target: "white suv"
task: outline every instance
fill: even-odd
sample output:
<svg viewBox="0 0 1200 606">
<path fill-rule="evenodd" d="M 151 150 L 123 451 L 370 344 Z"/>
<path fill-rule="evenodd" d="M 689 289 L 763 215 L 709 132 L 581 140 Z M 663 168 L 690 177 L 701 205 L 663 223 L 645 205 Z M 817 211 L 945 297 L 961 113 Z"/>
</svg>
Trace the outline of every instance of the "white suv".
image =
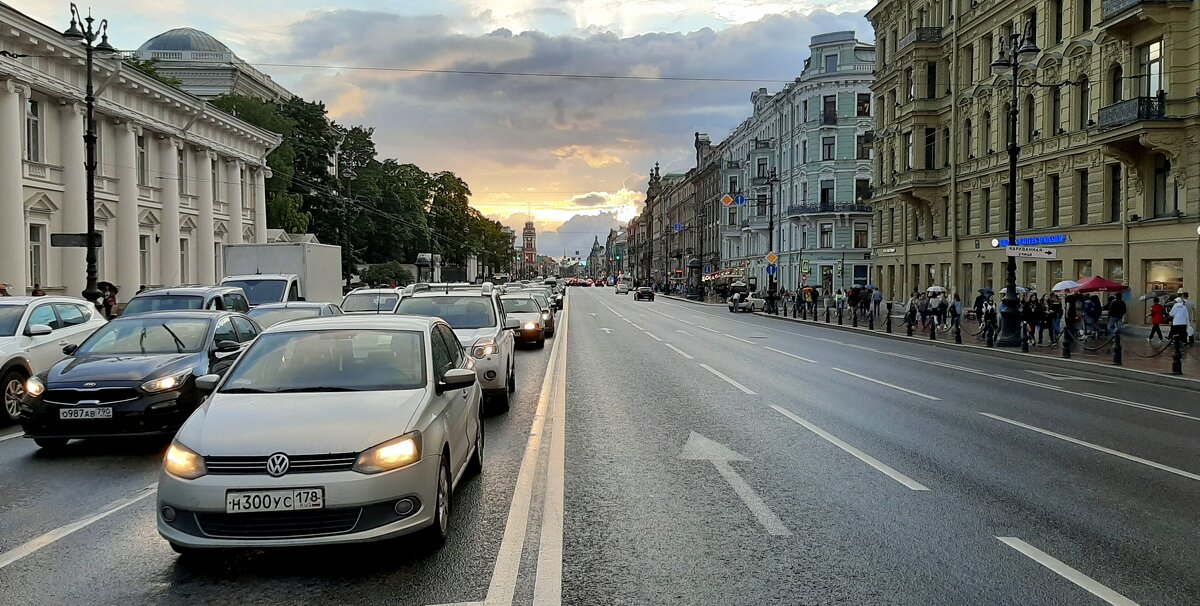
<svg viewBox="0 0 1200 606">
<path fill-rule="evenodd" d="M 396 314 L 440 317 L 449 324 L 466 352 L 474 358 L 478 379 L 491 408 L 500 413 L 509 408 L 509 396 L 515 389 L 515 349 L 513 328 L 519 327 L 519 322 L 507 318 L 499 301 L 499 292 L 489 282 L 482 285 L 433 285 L 436 289 L 420 284 L 421 288 L 408 287 L 396 309 Z"/>
<path fill-rule="evenodd" d="M 63 348 L 68 345 L 79 345 L 98 328 L 107 322 L 92 305 L 81 299 L 57 296 L 34 297 L 0 297 L 0 387 L 3 399 L 3 408 L 0 412 L 0 420 L 17 421 L 25 380 L 47 370 L 64 357 Z"/>
</svg>

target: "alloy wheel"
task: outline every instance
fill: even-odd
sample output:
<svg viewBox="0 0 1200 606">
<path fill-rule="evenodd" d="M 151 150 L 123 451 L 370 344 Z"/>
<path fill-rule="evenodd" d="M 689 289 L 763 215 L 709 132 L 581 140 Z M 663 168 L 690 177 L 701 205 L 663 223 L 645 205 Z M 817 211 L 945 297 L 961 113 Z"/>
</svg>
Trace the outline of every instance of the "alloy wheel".
<svg viewBox="0 0 1200 606">
<path fill-rule="evenodd" d="M 20 399 L 24 392 L 22 383 L 19 377 L 12 377 L 5 383 L 3 396 L 5 412 L 9 419 L 17 420 L 19 413 Z"/>
</svg>

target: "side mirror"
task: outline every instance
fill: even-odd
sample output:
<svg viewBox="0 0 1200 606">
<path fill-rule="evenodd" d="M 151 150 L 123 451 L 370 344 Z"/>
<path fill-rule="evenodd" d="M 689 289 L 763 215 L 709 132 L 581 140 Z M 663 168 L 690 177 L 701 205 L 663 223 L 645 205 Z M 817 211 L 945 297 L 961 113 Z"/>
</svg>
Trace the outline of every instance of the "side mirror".
<svg viewBox="0 0 1200 606">
<path fill-rule="evenodd" d="M 516 318 L 506 318 L 505 325 L 505 330 L 519 330 L 521 326 L 520 320 Z"/>
<path fill-rule="evenodd" d="M 52 329 L 50 326 L 43 324 L 33 324 L 28 327 L 26 331 L 26 335 L 31 337 L 44 336 L 52 333 Z"/>
<path fill-rule="evenodd" d="M 63 347 L 62 351 L 64 355 L 69 356 L 73 355 L 73 353 L 77 350 L 79 346 L 73 343 L 67 345 Z"/>
<path fill-rule="evenodd" d="M 195 387 L 197 391 L 203 394 L 210 394 L 214 391 L 221 379 L 220 375 L 214 374 L 206 374 L 195 379 Z"/>
<path fill-rule="evenodd" d="M 240 351 L 241 345 L 235 341 L 225 340 L 217 343 L 215 349 L 216 353 L 232 353 Z"/>
<path fill-rule="evenodd" d="M 442 380 L 437 385 L 439 393 L 455 389 L 468 387 L 472 385 L 476 382 L 476 374 L 474 370 L 466 369 L 452 369 L 447 371 Z"/>
</svg>

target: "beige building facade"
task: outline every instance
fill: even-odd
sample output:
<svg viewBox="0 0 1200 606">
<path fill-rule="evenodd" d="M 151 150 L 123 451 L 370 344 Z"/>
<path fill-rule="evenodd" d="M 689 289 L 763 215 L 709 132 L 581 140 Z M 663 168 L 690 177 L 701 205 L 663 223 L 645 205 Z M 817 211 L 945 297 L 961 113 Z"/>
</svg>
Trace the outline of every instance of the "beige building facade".
<svg viewBox="0 0 1200 606">
<path fill-rule="evenodd" d="M 1005 277 L 1008 191 L 1015 186 L 1017 243 L 1055 248 L 1056 259 L 1017 261 L 1017 283 L 1046 293 L 1056 281 L 1099 275 L 1127 283 L 1134 298 L 1151 291 L 1200 290 L 1200 7 L 1193 1 L 1134 0 L 938 1 L 883 0 L 867 14 L 877 32 L 876 81 L 872 88 L 876 110 L 874 185 L 875 278 L 885 294 L 896 299 L 936 284 L 955 290 L 970 303 L 979 287 L 1003 288 Z M 990 66 L 1014 31 L 1020 32 L 1031 26 L 1040 52 L 1030 66 L 1018 70 L 1016 106 L 1019 118 L 1015 134 L 1006 128 L 1013 98 L 1009 77 L 996 75 Z M 1009 183 L 1008 141 L 1014 134 L 1020 149 L 1016 183 Z M 1143 311 L 1136 305 L 1130 319 L 1139 322 Z"/>
</svg>

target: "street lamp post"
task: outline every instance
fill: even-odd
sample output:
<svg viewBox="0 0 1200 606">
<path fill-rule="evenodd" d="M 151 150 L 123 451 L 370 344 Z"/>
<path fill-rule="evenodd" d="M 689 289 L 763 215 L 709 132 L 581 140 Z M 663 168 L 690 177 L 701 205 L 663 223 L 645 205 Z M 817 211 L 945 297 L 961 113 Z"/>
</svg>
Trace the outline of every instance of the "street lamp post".
<svg viewBox="0 0 1200 606">
<path fill-rule="evenodd" d="M 1019 148 L 1017 143 L 1019 110 L 1018 105 L 1018 80 L 1020 67 L 1032 64 L 1040 52 L 1035 42 L 1031 23 L 1027 23 L 1024 33 L 1013 32 L 1007 46 L 1008 53 L 1002 46 L 998 57 L 990 64 L 995 72 L 1009 75 L 1012 94 L 1008 122 L 1009 183 L 1007 201 L 1008 245 L 1016 245 L 1016 185 Z M 1008 347 L 1021 346 L 1020 305 L 1017 293 L 1016 276 L 1016 258 L 1009 256 L 1006 262 L 1006 287 L 1000 310 L 1001 320 L 1000 335 L 996 345 Z"/>
<path fill-rule="evenodd" d="M 768 189 L 768 200 L 769 204 L 768 213 L 768 253 L 774 252 L 774 232 L 775 200 L 774 196 L 775 188 L 781 181 L 775 168 L 772 168 L 767 179 Z M 776 298 L 777 284 L 776 280 L 777 266 L 776 267 L 776 272 L 768 274 L 768 291 L 765 309 L 767 313 L 776 313 Z"/>
<path fill-rule="evenodd" d="M 71 16 L 70 27 L 62 34 L 65 39 L 83 44 L 86 55 L 85 61 L 86 77 L 85 97 L 86 119 L 86 132 L 84 136 L 85 152 L 87 233 L 86 250 L 86 283 L 82 295 L 87 301 L 94 302 L 102 295 L 97 285 L 98 275 L 98 255 L 99 239 L 95 226 L 95 201 L 96 147 L 97 139 L 94 112 L 95 101 L 93 79 L 93 59 L 96 52 L 103 56 L 113 56 L 118 50 L 109 44 L 107 34 L 108 23 L 106 19 L 100 20 L 97 27 L 93 28 L 94 19 L 90 14 L 86 17 L 82 17 L 75 4 L 71 2 L 70 7 Z M 79 25 L 83 25 L 84 29 L 80 30 Z M 101 42 L 96 43 L 97 36 Z"/>
</svg>

